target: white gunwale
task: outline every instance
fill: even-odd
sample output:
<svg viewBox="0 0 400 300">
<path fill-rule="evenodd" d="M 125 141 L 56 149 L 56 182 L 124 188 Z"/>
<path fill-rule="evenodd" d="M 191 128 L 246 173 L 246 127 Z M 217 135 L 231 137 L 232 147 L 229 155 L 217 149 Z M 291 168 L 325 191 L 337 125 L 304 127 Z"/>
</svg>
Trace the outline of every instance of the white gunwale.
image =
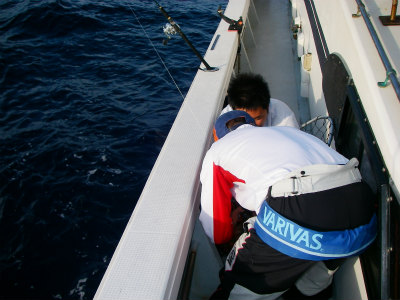
<svg viewBox="0 0 400 300">
<path fill-rule="evenodd" d="M 204 58 L 213 67 L 219 67 L 218 71 L 212 72 L 198 71 L 172 127 L 98 289 L 94 299 L 177 299 L 189 249 L 197 250 L 190 299 L 206 299 L 218 283 L 216 271 L 222 263 L 197 222 L 199 212 L 200 186 L 199 175 L 203 158 L 211 143 L 213 124 L 221 110 L 230 78 L 233 74 L 238 44 L 237 32 L 228 30 L 228 24 L 221 20 Z M 226 5 L 225 15 L 237 21 L 241 15 L 245 22 L 245 35 L 242 40 L 241 72 L 250 71 L 262 74 L 269 84 L 272 97 L 285 101 L 295 113 L 300 123 L 320 115 L 328 115 L 323 92 L 321 70 L 304 0 L 283 1 L 279 0 L 232 0 Z M 344 0 L 313 0 L 330 53 L 338 55 L 344 63 L 356 87 L 389 174 L 393 189 L 398 191 L 400 184 L 400 104 L 392 87 L 378 88 L 376 82 L 385 80 L 386 72 L 365 24 L 362 18 L 352 18 L 357 11 L 356 1 Z M 400 74 L 400 26 L 386 27 L 379 22 L 378 15 L 390 15 L 390 0 L 364 0 L 365 5 L 394 68 Z M 353 258 L 344 265 L 336 276 L 334 299 L 366 299 L 367 294 L 359 258 Z M 298 58 L 301 54 L 312 53 L 311 71 L 304 71 Z M 291 26 L 292 18 L 301 25 L 302 37 L 296 43 L 292 38 Z"/>
</svg>

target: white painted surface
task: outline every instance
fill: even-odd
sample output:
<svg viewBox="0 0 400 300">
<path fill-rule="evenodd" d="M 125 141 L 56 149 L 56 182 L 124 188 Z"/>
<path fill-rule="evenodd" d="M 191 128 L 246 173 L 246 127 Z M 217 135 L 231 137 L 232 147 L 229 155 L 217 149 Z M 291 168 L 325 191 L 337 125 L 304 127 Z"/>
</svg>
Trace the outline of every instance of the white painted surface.
<svg viewBox="0 0 400 300">
<path fill-rule="evenodd" d="M 96 294 L 94 299 L 176 299 L 194 225 L 198 215 L 199 203 L 199 174 L 202 160 L 211 140 L 211 130 L 215 119 L 219 114 L 229 81 L 236 54 L 237 36 L 235 32 L 227 33 L 228 24 L 222 20 L 210 44 L 220 35 L 215 51 L 208 49 L 205 59 L 212 66 L 221 67 L 218 72 L 198 72 L 181 108 L 129 222 Z M 400 188 L 400 105 L 392 87 L 378 88 L 376 82 L 385 80 L 385 71 L 362 18 L 354 19 L 350 16 L 357 11 L 355 1 L 343 0 L 328 1 L 324 0 L 314 0 L 330 51 L 339 55 L 345 63 L 354 81 L 389 171 L 397 187 Z M 291 55 L 298 52 L 292 49 L 288 20 L 279 18 L 283 12 L 289 14 L 287 3 L 280 0 L 255 0 L 260 28 L 254 30 L 254 34 L 264 34 L 253 47 L 247 49 L 252 61 L 253 71 L 263 74 L 270 86 L 272 96 L 284 101 L 296 112 L 299 86 L 296 76 L 297 64 Z M 304 51 L 313 54 L 308 92 L 311 117 L 327 114 L 322 88 L 321 69 L 303 1 L 293 0 L 293 14 L 301 21 L 303 38 L 302 42 Z M 365 0 L 366 7 L 386 47 L 395 70 L 400 74 L 400 26 L 383 27 L 377 17 L 390 13 L 390 2 L 381 0 Z M 360 262 L 355 258 L 346 263 L 336 277 L 335 299 L 367 299 Z M 237 19 L 242 15 L 245 20 L 250 0 L 234 0 L 229 3 L 225 13 L 230 18 Z M 213 255 L 214 266 L 218 266 L 218 261 L 212 248 L 209 244 L 206 251 L 201 256 Z M 270 40 L 276 38 L 281 41 L 280 45 Z M 204 241 L 200 234 L 194 241 Z M 209 295 L 212 283 L 205 293 Z M 201 299 L 201 292 L 195 299 Z M 270 24 L 275 24 L 275 30 Z"/>
<path fill-rule="evenodd" d="M 362 17 L 353 18 L 352 14 L 357 12 L 357 6 L 355 1 L 343 0 L 332 1 L 314 0 L 315 4 L 330 52 L 338 54 L 343 60 L 354 82 L 376 139 L 391 177 L 399 190 L 400 184 L 400 102 L 397 97 L 392 86 L 382 88 L 378 87 L 377 83 L 386 79 L 386 71 L 364 21 Z M 400 26 L 383 26 L 379 19 L 379 15 L 390 15 L 391 1 L 377 0 L 365 0 L 363 2 L 394 69 L 400 75 Z"/>
<path fill-rule="evenodd" d="M 237 45 L 237 33 L 233 32 L 227 33 L 228 24 L 222 21 L 210 45 L 219 33 L 221 36 L 214 50 L 208 49 L 205 59 L 212 66 L 217 66 L 221 69 L 216 72 L 198 72 L 179 112 L 151 173 L 107 270 L 95 295 L 95 299 L 176 299 L 195 222 L 198 215 L 199 203 L 198 199 L 199 175 L 202 160 L 211 140 L 211 128 L 221 108 L 235 58 Z M 249 0 L 234 0 L 228 6 L 225 13 L 230 17 L 236 19 L 247 14 Z"/>
<path fill-rule="evenodd" d="M 333 299 L 350 299 L 355 300 L 364 299 L 368 299 L 365 286 L 363 274 L 361 267 L 360 261 L 358 257 L 352 257 L 347 260 L 341 267 L 335 275 L 334 280 L 334 287 Z"/>
<path fill-rule="evenodd" d="M 253 68 L 253 72 L 261 74 L 267 82 L 269 86 L 271 97 L 278 99 L 284 102 L 290 107 L 297 117 L 298 123 L 300 120 L 298 102 L 298 94 L 299 88 L 296 82 L 295 69 L 295 63 L 297 63 L 297 59 L 293 54 L 293 40 L 289 15 L 290 11 L 289 2 L 280 0 L 255 0 L 254 3 L 259 19 L 259 23 L 254 26 L 254 34 L 257 38 L 256 45 L 248 48 L 248 51 Z"/>
</svg>

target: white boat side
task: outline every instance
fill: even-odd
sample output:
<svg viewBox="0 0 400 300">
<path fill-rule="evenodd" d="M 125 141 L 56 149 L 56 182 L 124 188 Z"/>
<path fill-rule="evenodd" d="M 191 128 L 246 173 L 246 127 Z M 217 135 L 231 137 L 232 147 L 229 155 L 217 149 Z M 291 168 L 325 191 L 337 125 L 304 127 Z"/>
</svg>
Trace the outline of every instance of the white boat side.
<svg viewBox="0 0 400 300">
<path fill-rule="evenodd" d="M 354 17 L 358 10 L 357 1 L 341 0 L 330 1 L 320 0 L 313 0 L 324 34 L 329 52 L 336 54 L 342 59 L 356 87 L 364 109 L 389 173 L 396 189 L 400 190 L 400 100 L 393 87 L 390 83 L 385 87 L 379 87 L 377 83 L 385 81 L 387 73 L 366 25 L 362 17 Z M 390 15 L 391 1 L 383 0 L 364 0 L 364 4 L 370 20 L 375 29 L 384 49 L 393 68 L 397 73 L 397 79 L 400 72 L 400 26 L 383 26 L 378 16 L 385 16 Z M 315 58 L 317 52 L 314 44 L 308 15 L 303 0 L 292 0 L 298 19 L 302 26 L 304 37 L 304 53 L 310 51 Z M 327 114 L 324 98 L 321 88 L 321 84 L 314 84 L 315 80 L 310 87 L 309 98 L 311 116 L 323 115 Z M 313 59 L 313 65 L 311 69 L 313 80 L 320 77 L 320 68 L 318 59 Z"/>
<path fill-rule="evenodd" d="M 228 23 L 221 21 L 205 56 L 206 61 L 212 66 L 220 69 L 215 72 L 198 71 L 169 133 L 126 228 L 96 293 L 94 299 L 177 299 L 178 292 L 195 222 L 199 212 L 199 174 L 203 157 L 211 142 L 211 130 L 214 122 L 221 109 L 235 60 L 238 43 L 237 32 L 227 33 Z M 250 0 L 234 0 L 227 7 L 225 12 L 237 20 L 241 16 L 246 16 Z"/>
<path fill-rule="evenodd" d="M 213 123 L 221 110 L 229 81 L 233 73 L 238 43 L 237 32 L 228 30 L 228 23 L 221 21 L 206 53 L 205 60 L 213 67 L 220 68 L 215 72 L 198 71 L 162 149 L 95 296 L 96 299 L 177 299 L 188 255 L 194 249 L 197 253 L 189 299 L 207 299 L 218 283 L 217 270 L 222 264 L 198 223 L 200 188 L 199 176 L 202 160 L 211 143 Z M 279 0 L 231 0 L 226 8 L 225 15 L 236 21 L 241 15 L 245 22 L 241 55 L 241 71 L 251 71 L 262 74 L 269 82 L 272 97 L 285 101 L 295 112 L 300 122 L 322 115 L 329 115 L 324 93 L 320 61 L 306 3 L 312 3 L 314 11 L 318 16 L 329 53 L 338 55 L 354 84 L 383 159 L 395 193 L 400 189 L 400 102 L 392 86 L 378 87 L 377 83 L 385 80 L 386 72 L 364 20 L 352 17 L 357 11 L 357 0 L 294 0 L 290 2 Z M 365 7 L 394 68 L 400 74 L 400 26 L 385 27 L 380 22 L 377 16 L 390 14 L 390 0 L 365 0 Z M 367 299 L 368 295 L 360 259 L 356 257 L 348 260 L 335 277 L 335 287 L 333 299 Z M 292 17 L 300 28 L 296 42 L 292 38 L 290 23 Z M 311 70 L 304 70 L 303 65 L 306 54 L 312 54 Z"/>
</svg>

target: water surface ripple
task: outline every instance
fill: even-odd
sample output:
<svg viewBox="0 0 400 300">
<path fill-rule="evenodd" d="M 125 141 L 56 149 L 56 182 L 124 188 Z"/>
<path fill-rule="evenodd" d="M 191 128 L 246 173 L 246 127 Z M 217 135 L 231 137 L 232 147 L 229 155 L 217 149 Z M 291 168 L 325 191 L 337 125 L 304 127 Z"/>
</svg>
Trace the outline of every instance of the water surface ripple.
<svg viewBox="0 0 400 300">
<path fill-rule="evenodd" d="M 0 298 L 45 299 L 92 299 L 175 117 L 182 103 L 182 98 L 132 12 L 136 14 L 182 92 L 186 94 L 199 65 L 199 61 L 179 36 L 170 40 L 167 46 L 162 45 L 166 20 L 152 1 L 91 1 L 75 0 L 19 1 L 3 0 L 0 5 L 0 263 Z M 219 22 L 216 12 L 219 3 L 211 0 L 165 0 L 159 2 L 179 24 L 200 53 L 204 53 Z"/>
</svg>

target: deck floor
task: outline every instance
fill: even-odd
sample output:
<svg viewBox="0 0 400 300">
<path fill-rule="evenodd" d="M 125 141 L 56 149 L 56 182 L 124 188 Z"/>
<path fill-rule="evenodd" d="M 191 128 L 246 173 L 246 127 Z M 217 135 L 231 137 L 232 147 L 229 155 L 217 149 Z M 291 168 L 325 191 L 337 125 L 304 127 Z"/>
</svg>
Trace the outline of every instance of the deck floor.
<svg viewBox="0 0 400 300">
<path fill-rule="evenodd" d="M 264 77 L 269 86 L 271 97 L 284 101 L 294 112 L 299 122 L 301 123 L 308 119 L 307 110 L 304 109 L 299 91 L 300 83 L 298 65 L 297 54 L 294 55 L 293 40 L 293 34 L 291 30 L 291 9 L 289 1 L 275 0 L 254 0 L 254 4 L 258 17 L 252 17 L 250 21 L 253 32 L 256 40 L 256 44 L 248 43 L 249 45 L 246 50 L 248 54 L 252 59 L 250 62 L 252 72 L 260 74 Z M 250 12 L 254 14 L 254 7 L 250 7 Z"/>
</svg>

